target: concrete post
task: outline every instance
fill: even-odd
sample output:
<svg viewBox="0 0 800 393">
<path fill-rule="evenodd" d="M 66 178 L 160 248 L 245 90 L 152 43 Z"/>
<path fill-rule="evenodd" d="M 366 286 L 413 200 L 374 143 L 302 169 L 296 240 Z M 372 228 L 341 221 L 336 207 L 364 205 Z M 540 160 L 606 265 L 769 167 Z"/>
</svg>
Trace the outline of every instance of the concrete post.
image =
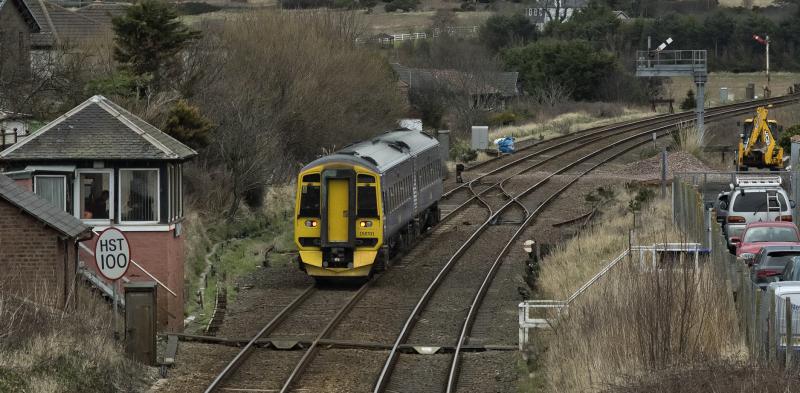
<svg viewBox="0 0 800 393">
<path fill-rule="evenodd" d="M 696 124 L 698 131 L 699 135 L 703 136 L 705 132 L 704 121 L 704 104 L 705 84 L 707 80 L 707 74 L 704 72 L 696 72 L 694 75 L 694 81 L 696 85 L 697 90 L 696 99 Z"/>
<path fill-rule="evenodd" d="M 450 130 L 439 130 L 437 133 L 437 140 L 438 138 L 441 159 L 443 166 L 441 173 L 443 179 L 448 179 L 448 172 L 446 164 L 449 159 L 450 143 Z"/>
</svg>

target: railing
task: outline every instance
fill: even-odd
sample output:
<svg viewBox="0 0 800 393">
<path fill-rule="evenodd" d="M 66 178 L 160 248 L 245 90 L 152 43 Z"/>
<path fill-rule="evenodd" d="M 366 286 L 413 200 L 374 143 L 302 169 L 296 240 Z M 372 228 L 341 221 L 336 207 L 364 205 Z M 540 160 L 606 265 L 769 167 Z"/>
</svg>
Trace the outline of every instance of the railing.
<svg viewBox="0 0 800 393">
<path fill-rule="evenodd" d="M 699 255 L 711 252 L 698 243 L 662 243 L 649 246 L 633 246 L 630 250 L 626 249 L 610 262 L 565 300 L 528 300 L 520 303 L 518 307 L 519 329 L 519 347 L 522 351 L 529 343 L 530 329 L 545 329 L 551 327 L 555 320 L 547 318 L 547 313 L 558 317 L 567 311 L 568 307 L 590 288 L 610 272 L 613 268 L 630 255 L 633 261 L 634 254 L 638 252 L 638 258 L 635 258 L 640 268 L 644 271 L 650 270 L 649 265 L 644 263 L 646 258 L 652 260 L 652 270 L 664 267 L 658 265 L 658 254 L 667 252 L 672 253 L 693 254 L 693 264 L 696 271 L 699 266 Z"/>
<path fill-rule="evenodd" d="M 654 50 L 650 51 L 636 51 L 637 68 L 655 68 L 659 67 L 674 68 L 682 68 L 702 70 L 707 69 L 707 50 L 671 50 L 657 51 Z"/>
</svg>

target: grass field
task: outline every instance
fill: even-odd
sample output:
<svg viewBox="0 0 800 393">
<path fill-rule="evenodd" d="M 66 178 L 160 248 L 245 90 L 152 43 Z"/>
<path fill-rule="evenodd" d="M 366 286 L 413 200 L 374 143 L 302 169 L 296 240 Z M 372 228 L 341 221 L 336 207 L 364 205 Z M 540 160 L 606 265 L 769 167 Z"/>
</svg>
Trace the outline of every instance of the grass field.
<svg viewBox="0 0 800 393">
<path fill-rule="evenodd" d="M 764 73 L 728 73 L 723 72 L 709 74 L 706 86 L 706 105 L 717 106 L 720 101 L 720 88 L 727 87 L 730 94 L 732 94 L 735 101 L 740 101 L 744 97 L 746 86 L 750 83 L 754 83 L 756 88 L 756 95 L 760 97 L 763 95 L 763 87 L 766 83 L 766 77 Z M 677 107 L 686 96 L 688 89 L 696 90 L 691 77 L 673 77 L 671 83 L 665 85 L 665 97 L 675 98 Z M 770 88 L 773 96 L 784 95 L 793 83 L 800 83 L 800 73 L 776 72 L 771 74 Z"/>
<path fill-rule="evenodd" d="M 366 26 L 368 33 L 373 34 L 381 33 L 394 34 L 420 32 L 430 30 L 430 28 L 435 11 L 431 10 L 412 12 L 401 12 L 385 13 L 379 5 L 371 14 L 362 11 L 363 21 Z M 195 24 L 207 20 L 221 20 L 237 16 L 247 12 L 254 12 L 254 8 L 227 8 L 219 11 L 197 15 L 187 15 L 181 17 L 183 21 L 189 24 Z M 461 12 L 455 13 L 456 20 L 454 26 L 472 26 L 481 25 L 494 13 L 487 11 L 478 11 L 474 12 Z M 272 0 L 266 0 L 264 9 L 275 9 L 277 3 Z"/>
<path fill-rule="evenodd" d="M 749 5 L 752 6 L 765 7 L 773 4 L 776 2 L 773 0 L 719 0 L 719 5 L 726 7 L 741 7 Z"/>
</svg>

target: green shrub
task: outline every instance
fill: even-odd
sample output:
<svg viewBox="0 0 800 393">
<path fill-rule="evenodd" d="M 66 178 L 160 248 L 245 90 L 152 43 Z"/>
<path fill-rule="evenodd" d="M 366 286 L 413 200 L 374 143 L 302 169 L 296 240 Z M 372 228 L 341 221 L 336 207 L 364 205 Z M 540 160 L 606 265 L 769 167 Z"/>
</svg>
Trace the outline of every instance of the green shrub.
<svg viewBox="0 0 800 393">
<path fill-rule="evenodd" d="M 402 10 L 407 12 L 414 10 L 418 6 L 419 2 L 418 0 L 394 0 L 384 6 L 385 12 L 393 12 L 398 10 Z"/>
<path fill-rule="evenodd" d="M 450 157 L 452 160 L 467 163 L 473 161 L 477 159 L 477 151 L 473 150 L 470 146 L 468 142 L 464 140 L 458 140 L 452 145 L 450 152 Z"/>
<path fill-rule="evenodd" d="M 687 92 L 687 96 L 681 104 L 680 107 L 683 110 L 692 110 L 697 106 L 695 94 L 691 89 Z"/>
<path fill-rule="evenodd" d="M 519 117 L 514 113 L 509 111 L 493 114 L 488 117 L 488 121 L 490 126 L 501 126 L 510 125 L 516 123 Z"/>
<path fill-rule="evenodd" d="M 784 155 L 788 156 L 791 151 L 791 137 L 796 135 L 800 135 L 800 124 L 788 128 L 783 131 L 780 136 L 778 140 L 779 145 L 784 149 Z"/>
<path fill-rule="evenodd" d="M 177 10 L 180 15 L 197 15 L 214 12 L 218 11 L 222 9 L 221 7 L 206 3 L 200 2 L 188 2 L 184 3 L 178 3 L 176 6 Z"/>
</svg>

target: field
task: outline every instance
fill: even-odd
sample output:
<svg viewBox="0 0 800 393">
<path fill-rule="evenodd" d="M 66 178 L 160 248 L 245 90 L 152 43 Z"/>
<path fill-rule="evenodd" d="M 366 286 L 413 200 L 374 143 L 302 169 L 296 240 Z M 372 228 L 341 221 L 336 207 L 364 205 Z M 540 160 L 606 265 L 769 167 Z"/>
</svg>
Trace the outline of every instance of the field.
<svg viewBox="0 0 800 393">
<path fill-rule="evenodd" d="M 719 0 L 719 5 L 726 7 L 739 7 L 748 5 L 762 7 L 773 5 L 776 2 L 773 0 Z"/>
<path fill-rule="evenodd" d="M 401 12 L 387 13 L 383 11 L 382 6 L 377 6 L 373 12 L 367 13 L 362 11 L 363 21 L 369 34 L 385 33 L 390 34 L 410 33 L 426 31 L 430 30 L 432 19 L 435 13 L 434 8 L 422 8 L 428 10 L 415 12 Z M 239 15 L 246 12 L 252 12 L 253 8 L 243 8 L 226 8 L 219 11 L 197 15 L 189 15 L 181 17 L 186 23 L 194 24 L 209 20 L 221 20 Z M 454 25 L 471 27 L 483 24 L 493 13 L 488 11 L 477 11 L 475 12 L 461 12 L 455 13 L 456 20 Z M 277 2 L 273 0 L 257 0 L 262 9 L 268 9 L 277 7 Z"/>
<path fill-rule="evenodd" d="M 763 94 L 763 87 L 766 83 L 766 77 L 764 73 L 733 73 L 722 72 L 718 73 L 710 73 L 706 87 L 706 104 L 713 106 L 719 105 L 720 97 L 720 88 L 727 86 L 729 93 L 733 95 L 735 101 L 739 101 L 744 97 L 746 86 L 750 83 L 754 83 L 756 88 L 756 95 L 760 98 Z M 671 82 L 665 86 L 665 97 L 674 98 L 676 107 L 680 105 L 681 101 L 686 97 L 686 93 L 689 89 L 696 90 L 691 77 L 673 77 Z M 800 73 L 774 72 L 771 76 L 770 88 L 773 96 L 784 95 L 793 83 L 800 83 Z"/>
</svg>

